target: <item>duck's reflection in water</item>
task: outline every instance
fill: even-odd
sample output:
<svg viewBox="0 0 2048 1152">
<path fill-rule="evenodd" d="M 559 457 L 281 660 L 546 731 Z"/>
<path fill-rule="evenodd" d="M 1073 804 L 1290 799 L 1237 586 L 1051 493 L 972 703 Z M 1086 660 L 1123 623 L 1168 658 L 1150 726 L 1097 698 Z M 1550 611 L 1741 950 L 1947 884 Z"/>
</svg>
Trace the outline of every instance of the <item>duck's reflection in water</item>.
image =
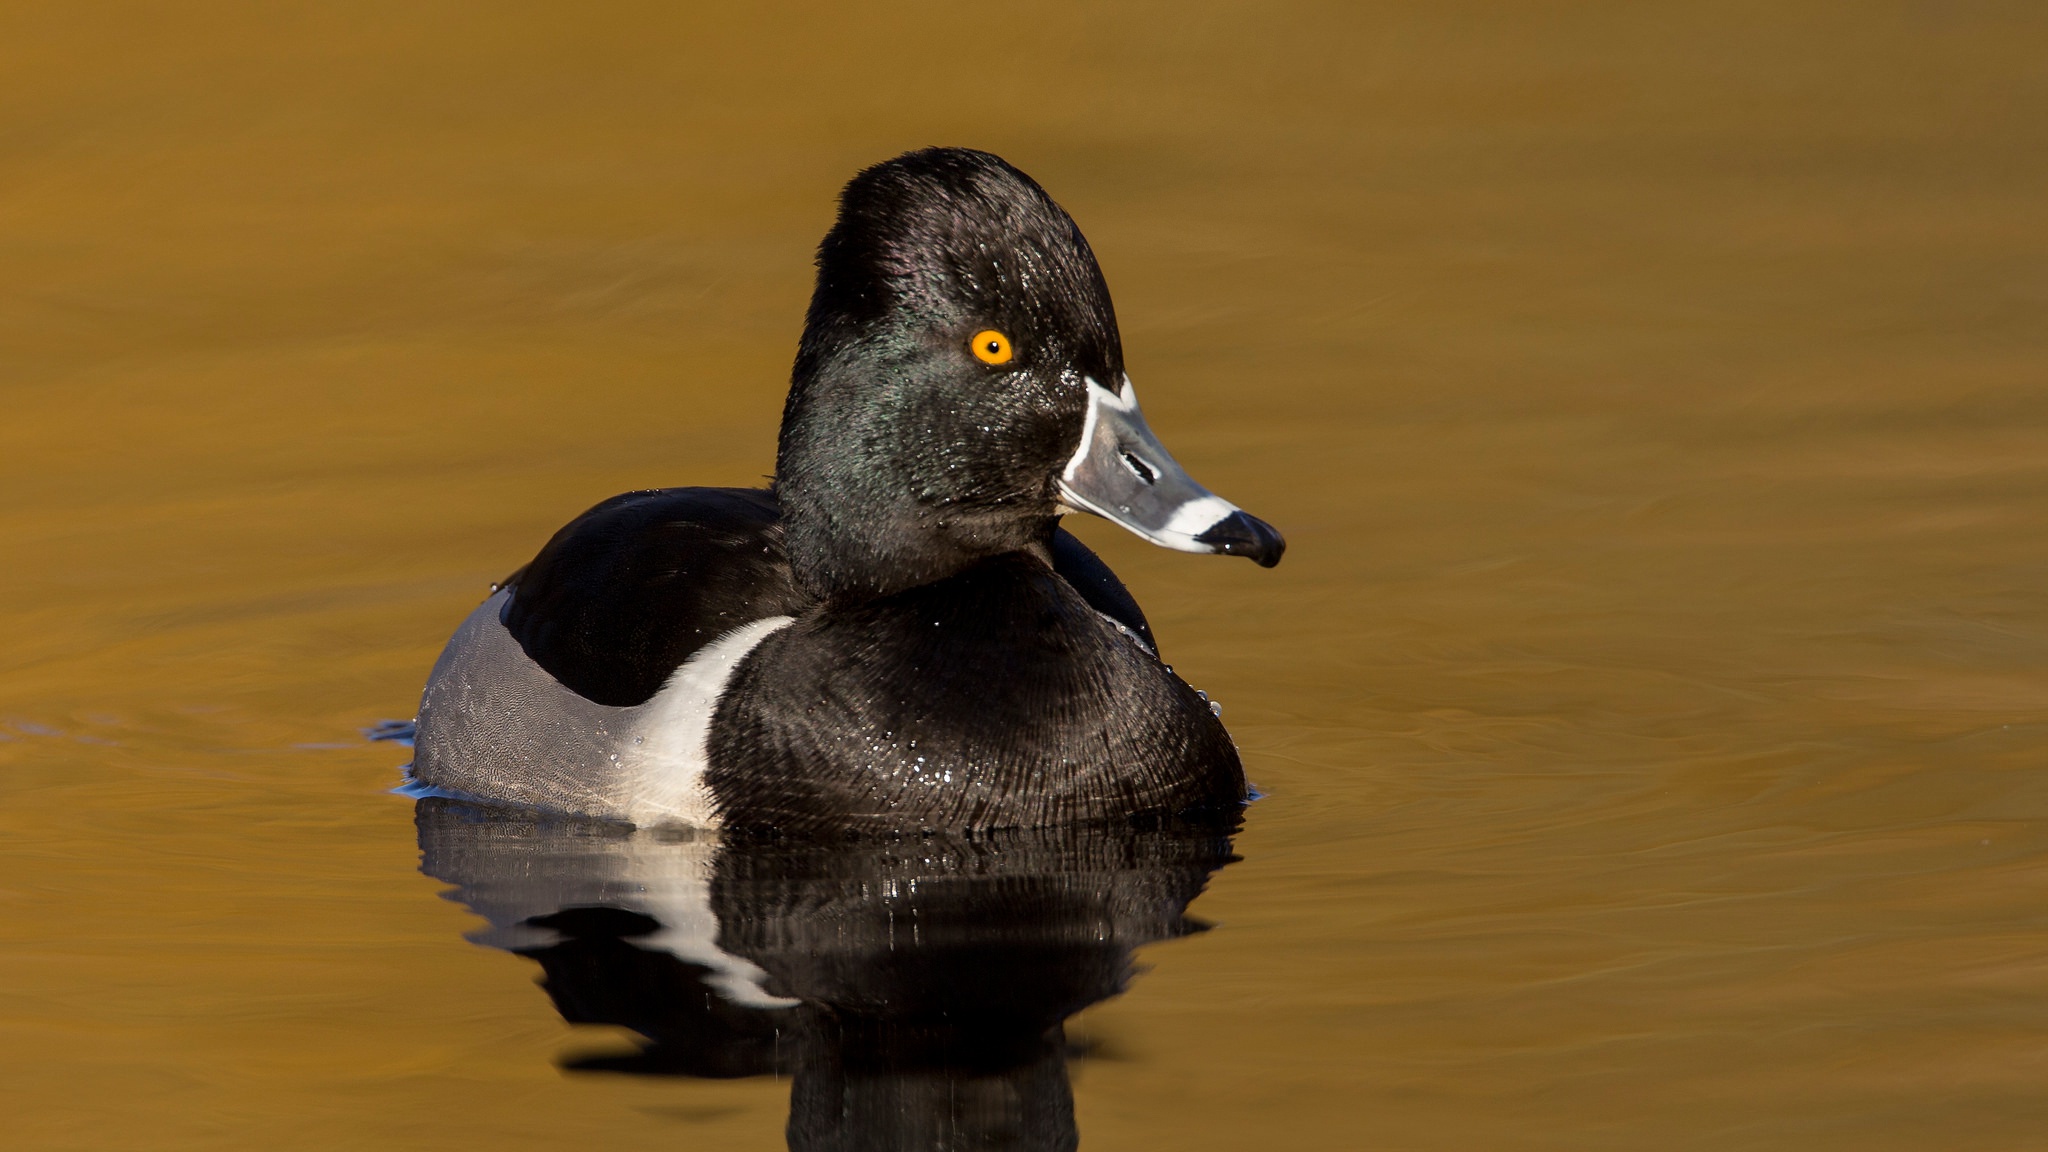
<svg viewBox="0 0 2048 1152">
<path fill-rule="evenodd" d="M 783 1073 L 793 1079 L 787 1140 L 792 1149 L 1065 1149 L 1077 1145 L 1063 1020 L 1126 987 L 1138 946 L 1202 930 L 1184 909 L 1230 855 L 1230 828 L 1179 824 L 1140 829 L 1069 829 L 817 845 L 695 838 L 424 798 L 416 813 L 425 873 L 456 886 L 453 896 L 490 922 L 470 938 L 538 961 L 546 990 L 566 1021 L 621 1025 L 646 1038 L 637 1054 L 572 1061 L 571 1069 L 720 1078 Z"/>
</svg>

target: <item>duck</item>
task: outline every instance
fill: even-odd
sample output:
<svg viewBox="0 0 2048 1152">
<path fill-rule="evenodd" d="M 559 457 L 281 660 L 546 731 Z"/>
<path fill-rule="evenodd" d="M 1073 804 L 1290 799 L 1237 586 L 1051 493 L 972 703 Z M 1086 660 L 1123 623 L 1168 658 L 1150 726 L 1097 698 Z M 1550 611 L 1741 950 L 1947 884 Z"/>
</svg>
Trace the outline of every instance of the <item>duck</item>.
<svg viewBox="0 0 2048 1152">
<path fill-rule="evenodd" d="M 644 826 L 793 835 L 954 833 L 1236 813 L 1249 797 L 1240 756 L 1210 702 L 1165 664 L 1145 614 L 1111 568 L 1060 524 L 1065 514 L 1093 513 L 1165 548 L 1278 564 L 1286 544 L 1278 530 L 1196 483 L 1149 429 L 1128 374 L 1107 283 L 1079 226 L 1034 179 L 988 151 L 927 147 L 862 170 L 846 184 L 816 256 L 816 277 L 782 414 L 774 474 L 767 488 L 676 487 L 618 494 L 573 519 L 461 622 L 433 666 L 417 714 L 410 787 L 435 795 Z"/>
</svg>

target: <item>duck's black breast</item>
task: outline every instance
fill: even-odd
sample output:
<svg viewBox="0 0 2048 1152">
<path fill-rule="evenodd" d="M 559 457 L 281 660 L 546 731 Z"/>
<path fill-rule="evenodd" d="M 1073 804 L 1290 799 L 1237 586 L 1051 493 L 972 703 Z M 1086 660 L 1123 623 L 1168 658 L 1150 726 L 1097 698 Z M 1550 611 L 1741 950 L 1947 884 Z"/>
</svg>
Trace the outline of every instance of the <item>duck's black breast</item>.
<svg viewBox="0 0 2048 1152">
<path fill-rule="evenodd" d="M 524 653 L 559 682 L 592 702 L 618 707 L 639 705 L 654 697 L 678 666 L 705 645 L 736 628 L 767 617 L 800 614 L 812 605 L 793 581 L 784 547 L 779 503 L 770 490 L 692 487 L 629 492 L 602 502 L 563 527 L 529 564 L 506 581 L 513 591 L 501 619 Z M 1143 613 L 1113 572 L 1079 541 L 1062 530 L 1056 533 L 1050 549 L 1055 571 L 1089 606 L 1127 628 L 1157 649 Z"/>
<path fill-rule="evenodd" d="M 1010 553 L 981 562 L 952 577 L 881 599 L 816 607 L 765 639 L 734 673 L 710 725 L 708 782 L 727 826 L 806 831 L 1038 827 L 1155 812 L 1214 810 L 1241 803 L 1245 783 L 1234 747 L 1207 702 L 1082 596 L 1076 586 L 1029 553 Z"/>
</svg>

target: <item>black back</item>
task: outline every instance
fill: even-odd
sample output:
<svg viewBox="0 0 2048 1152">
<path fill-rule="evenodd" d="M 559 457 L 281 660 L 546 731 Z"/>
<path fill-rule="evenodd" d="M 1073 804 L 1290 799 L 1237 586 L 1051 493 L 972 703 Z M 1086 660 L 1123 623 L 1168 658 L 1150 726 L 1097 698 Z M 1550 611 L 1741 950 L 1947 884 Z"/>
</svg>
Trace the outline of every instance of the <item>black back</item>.
<svg viewBox="0 0 2048 1152">
<path fill-rule="evenodd" d="M 646 702 L 691 654 L 728 631 L 764 617 L 798 613 L 808 604 L 790 581 L 775 497 L 763 489 L 679 488 L 626 493 L 601 503 L 559 530 L 529 565 L 507 581 L 515 590 L 501 619 L 527 655 L 569 689 L 601 705 L 628 706 Z"/>
<path fill-rule="evenodd" d="M 1156 654 L 1159 648 L 1141 608 L 1111 569 L 1095 554 L 1070 533 L 1062 529 L 1055 531 L 1050 548 L 1053 569 L 1095 610 L 1119 622 L 1138 636 Z"/>
<path fill-rule="evenodd" d="M 761 489 L 675 488 L 626 493 L 598 504 L 558 531 L 531 563 L 507 580 L 514 592 L 501 618 L 524 652 L 564 686 L 599 704 L 632 707 L 651 698 L 678 667 L 701 647 L 733 629 L 769 616 L 802 614 L 812 604 L 791 581 L 776 495 Z M 1143 613 L 1113 572 L 1084 545 L 1063 530 L 1055 533 L 1050 549 L 1055 568 L 1085 602 L 1157 647 Z"/>
</svg>

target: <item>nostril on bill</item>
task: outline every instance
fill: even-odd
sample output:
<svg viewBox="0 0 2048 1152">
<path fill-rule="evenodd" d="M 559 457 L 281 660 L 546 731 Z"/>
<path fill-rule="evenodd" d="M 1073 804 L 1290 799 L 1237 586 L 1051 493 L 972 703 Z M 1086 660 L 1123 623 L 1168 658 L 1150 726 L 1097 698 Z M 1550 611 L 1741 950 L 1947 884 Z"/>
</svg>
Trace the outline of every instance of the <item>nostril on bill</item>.
<svg viewBox="0 0 2048 1152">
<path fill-rule="evenodd" d="M 1121 458 L 1126 467 L 1143 483 L 1149 486 L 1155 483 L 1157 476 L 1156 470 L 1142 459 L 1129 452 L 1121 452 Z"/>
</svg>

